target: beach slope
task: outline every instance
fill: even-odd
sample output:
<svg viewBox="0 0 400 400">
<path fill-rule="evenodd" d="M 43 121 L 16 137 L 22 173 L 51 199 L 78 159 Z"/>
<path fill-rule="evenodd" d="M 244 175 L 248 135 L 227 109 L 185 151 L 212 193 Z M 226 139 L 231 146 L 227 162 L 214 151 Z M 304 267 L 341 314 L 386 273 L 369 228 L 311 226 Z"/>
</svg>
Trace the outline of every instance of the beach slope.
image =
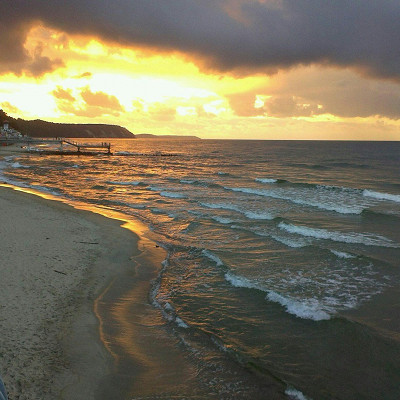
<svg viewBox="0 0 400 400">
<path fill-rule="evenodd" d="M 93 312 L 93 302 L 105 286 L 118 274 L 131 267 L 131 257 L 137 253 L 137 236 L 127 229 L 121 229 L 122 222 L 104 217 L 87 211 L 78 210 L 63 203 L 52 201 L 0 186 L 0 207 L 1 213 L 0 236 L 0 291 L 1 295 L 0 310 L 0 371 L 10 398 L 15 399 L 43 400 L 61 398 L 90 399 L 95 397 L 101 380 L 107 373 L 112 361 L 99 337 L 98 321 Z"/>
</svg>

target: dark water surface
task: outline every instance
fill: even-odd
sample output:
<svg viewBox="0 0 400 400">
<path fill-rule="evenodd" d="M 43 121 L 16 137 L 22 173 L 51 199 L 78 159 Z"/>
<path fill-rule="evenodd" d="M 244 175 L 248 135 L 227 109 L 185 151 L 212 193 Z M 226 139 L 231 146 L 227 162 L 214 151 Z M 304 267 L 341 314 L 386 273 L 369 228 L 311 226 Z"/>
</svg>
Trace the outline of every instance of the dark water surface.
<svg viewBox="0 0 400 400">
<path fill-rule="evenodd" d="M 3 179 L 16 185 L 32 187 L 68 198 L 117 210 L 146 224 L 159 244 L 168 251 L 161 270 L 149 286 L 150 303 L 179 354 L 192 364 L 196 377 L 191 383 L 193 398 L 272 398 L 266 384 L 274 380 L 294 399 L 399 399 L 400 392 L 400 142 L 331 142 L 208 141 L 138 140 L 114 140 L 116 154 L 111 157 L 72 157 L 21 155 L 6 158 L 1 164 Z M 190 388 L 181 386 L 174 391 L 175 398 L 189 398 Z"/>
</svg>

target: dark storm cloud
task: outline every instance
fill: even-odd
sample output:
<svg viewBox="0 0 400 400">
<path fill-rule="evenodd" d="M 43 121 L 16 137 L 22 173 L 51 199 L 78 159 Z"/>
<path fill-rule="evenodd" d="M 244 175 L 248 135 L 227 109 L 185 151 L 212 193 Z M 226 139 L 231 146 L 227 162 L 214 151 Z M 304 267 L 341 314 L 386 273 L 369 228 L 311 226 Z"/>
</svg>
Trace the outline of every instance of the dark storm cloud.
<svg viewBox="0 0 400 400">
<path fill-rule="evenodd" d="M 35 21 L 41 21 L 45 24 L 69 33 L 91 34 L 103 39 L 127 45 L 151 46 L 168 51 L 176 50 L 202 58 L 207 66 L 222 71 L 271 71 L 296 65 L 316 63 L 355 67 L 367 74 L 399 80 L 400 76 L 400 54 L 398 47 L 400 40 L 400 2 L 396 0 L 258 0 L 89 0 L 53 0 L 49 2 L 41 0 L 21 1 L 4 0 L 0 6 L 0 22 L 2 38 L 0 46 L 1 62 L 10 65 L 10 60 L 21 62 L 29 57 L 22 48 L 27 30 Z"/>
</svg>

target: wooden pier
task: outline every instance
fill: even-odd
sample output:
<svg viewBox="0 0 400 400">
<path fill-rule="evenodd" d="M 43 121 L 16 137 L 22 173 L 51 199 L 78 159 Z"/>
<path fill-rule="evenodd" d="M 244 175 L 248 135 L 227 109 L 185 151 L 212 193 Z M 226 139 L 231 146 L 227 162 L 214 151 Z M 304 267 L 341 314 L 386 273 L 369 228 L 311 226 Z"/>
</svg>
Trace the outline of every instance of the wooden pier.
<svg viewBox="0 0 400 400">
<path fill-rule="evenodd" d="M 100 143 L 84 143 L 74 142 L 66 139 L 62 139 L 61 145 L 65 144 L 64 143 L 74 147 L 77 149 L 77 153 L 82 153 L 81 149 L 88 150 L 90 151 L 95 149 L 103 151 L 107 154 L 111 155 L 111 143 L 102 142 Z"/>
<path fill-rule="evenodd" d="M 66 138 L 55 138 L 49 139 L 45 138 L 19 137 L 8 137 L 0 136 L 0 146 L 20 145 L 20 151 L 32 153 L 62 155 L 112 155 L 111 148 L 111 143 L 107 142 L 95 143 L 86 143 L 74 141 Z"/>
</svg>

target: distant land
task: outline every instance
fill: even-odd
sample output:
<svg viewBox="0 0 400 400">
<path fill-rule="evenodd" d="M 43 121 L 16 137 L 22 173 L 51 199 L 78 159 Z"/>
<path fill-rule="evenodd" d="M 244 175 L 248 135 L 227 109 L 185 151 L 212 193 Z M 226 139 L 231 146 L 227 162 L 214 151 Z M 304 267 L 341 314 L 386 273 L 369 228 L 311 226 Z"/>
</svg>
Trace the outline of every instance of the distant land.
<svg viewBox="0 0 400 400">
<path fill-rule="evenodd" d="M 2 110 L 0 110 L 0 124 L 3 125 L 4 119 L 8 121 L 10 126 L 25 135 L 33 137 L 41 137 L 45 138 L 52 137 L 83 138 L 135 138 L 135 135 L 125 128 L 117 125 L 97 124 L 77 124 L 55 123 L 38 120 L 26 120 L 18 118 L 16 119 L 9 116 Z"/>
<path fill-rule="evenodd" d="M 41 120 L 26 120 L 19 118 L 13 118 L 7 115 L 4 111 L 0 109 L 0 125 L 2 126 L 4 121 L 7 120 L 10 126 L 25 135 L 33 137 L 51 138 L 55 137 L 76 138 L 135 138 L 158 139 L 177 139 L 200 140 L 200 138 L 195 136 L 173 135 L 157 135 L 145 133 L 141 134 L 134 134 L 127 129 L 118 125 L 98 124 L 80 124 L 54 123 Z"/>
<path fill-rule="evenodd" d="M 137 138 L 156 139 L 181 139 L 196 140 L 200 140 L 202 139 L 196 136 L 176 135 L 159 135 L 143 133 L 144 134 L 135 134 L 136 139 Z"/>
</svg>

